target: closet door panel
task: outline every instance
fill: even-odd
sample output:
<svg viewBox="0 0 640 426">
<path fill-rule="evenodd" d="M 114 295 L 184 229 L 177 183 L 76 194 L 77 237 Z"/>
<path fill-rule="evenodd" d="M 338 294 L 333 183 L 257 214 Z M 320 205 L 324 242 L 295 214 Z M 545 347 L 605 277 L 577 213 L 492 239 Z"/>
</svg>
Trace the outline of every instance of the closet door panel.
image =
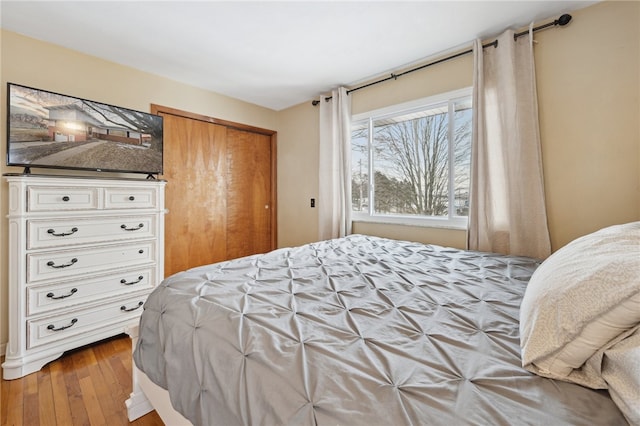
<svg viewBox="0 0 640 426">
<path fill-rule="evenodd" d="M 272 208 L 272 163 L 271 136 L 229 128 L 227 132 L 227 252 L 228 258 L 235 258 L 258 253 L 263 253 L 273 249 L 271 228 Z"/>
<path fill-rule="evenodd" d="M 161 178 L 168 180 L 165 200 L 168 211 L 165 223 L 166 244 L 165 253 L 165 276 L 194 267 L 219 261 L 226 259 L 227 196 L 226 171 L 226 153 L 227 127 L 189 118 L 163 113 L 164 121 L 164 173 Z"/>
</svg>

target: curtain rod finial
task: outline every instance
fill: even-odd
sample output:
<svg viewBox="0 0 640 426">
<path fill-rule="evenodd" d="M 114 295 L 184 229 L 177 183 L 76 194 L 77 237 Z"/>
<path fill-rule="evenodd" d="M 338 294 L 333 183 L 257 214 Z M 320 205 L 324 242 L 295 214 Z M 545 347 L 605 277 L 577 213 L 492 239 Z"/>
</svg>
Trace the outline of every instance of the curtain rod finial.
<svg viewBox="0 0 640 426">
<path fill-rule="evenodd" d="M 557 21 L 557 24 L 561 26 L 565 26 L 566 25 L 571 21 L 572 17 L 570 14 L 562 14 Z"/>
<path fill-rule="evenodd" d="M 313 106 L 317 106 L 320 102 L 319 100 L 313 100 L 312 103 Z"/>
</svg>

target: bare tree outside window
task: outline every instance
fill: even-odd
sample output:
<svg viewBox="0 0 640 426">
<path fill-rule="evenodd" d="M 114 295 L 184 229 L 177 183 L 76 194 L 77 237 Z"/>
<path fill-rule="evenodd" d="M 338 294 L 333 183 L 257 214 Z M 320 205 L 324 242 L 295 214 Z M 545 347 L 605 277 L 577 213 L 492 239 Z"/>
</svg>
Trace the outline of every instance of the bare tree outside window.
<svg viewBox="0 0 640 426">
<path fill-rule="evenodd" d="M 472 105 L 471 98 L 454 102 L 454 157 L 453 161 L 454 175 L 453 183 L 454 191 L 455 215 L 460 216 L 468 216 L 469 206 L 469 202 L 471 155 L 472 123 Z"/>
<path fill-rule="evenodd" d="M 357 122 L 352 125 L 352 205 L 354 212 L 369 212 L 374 215 L 435 217 L 466 216 L 468 211 L 471 123 L 471 97 L 466 97 L 407 112 Z M 373 210 L 369 205 L 373 197 Z M 373 182 L 373 192 L 369 188 Z"/>
<path fill-rule="evenodd" d="M 354 123 L 352 126 L 352 137 L 351 141 L 352 149 L 352 168 L 351 173 L 352 191 L 352 210 L 356 212 L 364 212 L 368 211 L 369 201 L 369 183 L 368 136 L 369 132 L 367 123 Z"/>
</svg>

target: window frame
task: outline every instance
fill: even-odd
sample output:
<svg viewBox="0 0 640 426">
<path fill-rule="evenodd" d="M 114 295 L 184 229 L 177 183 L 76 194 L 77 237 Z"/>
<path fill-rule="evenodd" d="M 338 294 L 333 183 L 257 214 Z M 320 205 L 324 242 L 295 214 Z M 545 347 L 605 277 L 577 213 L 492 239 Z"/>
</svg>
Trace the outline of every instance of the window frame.
<svg viewBox="0 0 640 426">
<path fill-rule="evenodd" d="M 374 212 L 375 202 L 368 202 L 368 211 L 364 212 L 351 210 L 352 221 L 360 222 L 403 225 L 464 230 L 468 229 L 468 216 L 461 216 L 455 215 L 455 202 L 454 179 L 455 143 L 448 143 L 449 202 L 448 217 L 389 214 L 379 214 Z M 374 200 L 375 187 L 371 179 L 374 174 L 373 148 L 371 147 L 374 121 L 377 120 L 431 108 L 441 104 L 448 103 L 448 116 L 452 116 L 454 103 L 459 100 L 466 99 L 472 96 L 472 86 L 450 91 L 411 101 L 353 115 L 350 123 L 362 123 L 368 120 L 369 136 L 367 145 L 369 186 L 368 200 Z M 455 130 L 455 120 L 449 120 L 448 129 L 449 141 L 452 141 L 451 136 Z"/>
</svg>

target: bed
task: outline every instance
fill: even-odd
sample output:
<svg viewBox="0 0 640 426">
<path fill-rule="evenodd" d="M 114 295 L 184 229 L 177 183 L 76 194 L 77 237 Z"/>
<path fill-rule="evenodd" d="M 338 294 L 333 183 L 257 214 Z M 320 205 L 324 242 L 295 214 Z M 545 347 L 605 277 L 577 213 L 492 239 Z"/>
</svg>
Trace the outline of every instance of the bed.
<svg viewBox="0 0 640 426">
<path fill-rule="evenodd" d="M 559 335 L 566 332 L 569 345 L 603 313 L 588 309 L 589 320 L 571 311 L 571 305 L 581 306 L 565 276 L 555 277 L 558 268 L 575 274 L 575 253 L 562 248 L 543 263 L 531 258 L 468 251 L 362 235 L 354 235 L 200 267 L 170 276 L 149 296 L 141 319 L 134 354 L 135 368 L 134 388 L 142 383 L 164 395 L 159 412 L 176 411 L 180 420 L 198 425 L 411 425 L 508 425 L 519 424 L 624 425 L 640 422 L 640 375 L 640 331 L 640 274 L 640 222 L 610 228 L 596 243 L 590 240 L 574 249 L 581 253 L 591 246 L 618 260 L 615 269 L 624 268 L 624 282 L 602 287 L 606 297 L 591 289 L 588 298 L 616 309 L 630 300 L 621 313 L 625 324 L 612 328 L 610 317 L 607 330 L 591 330 L 587 344 L 598 348 L 570 347 Z M 549 300 L 549 286 L 569 287 L 563 300 Z M 586 355 L 586 361 L 566 372 L 566 365 L 573 362 Z M 623 236 L 611 244 L 608 232 Z M 135 388 L 131 399 L 144 398 Z M 566 305 L 568 320 L 558 307 Z M 571 326 L 557 327 L 562 320 Z"/>
</svg>

